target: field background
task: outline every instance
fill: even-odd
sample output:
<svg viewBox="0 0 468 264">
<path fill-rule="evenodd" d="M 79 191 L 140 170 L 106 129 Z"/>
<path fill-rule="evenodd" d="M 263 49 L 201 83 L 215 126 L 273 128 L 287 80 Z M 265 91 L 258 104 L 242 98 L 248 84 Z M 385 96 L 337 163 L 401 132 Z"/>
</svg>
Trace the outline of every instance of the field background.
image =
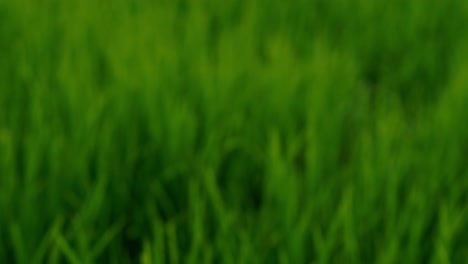
<svg viewBox="0 0 468 264">
<path fill-rule="evenodd" d="M 301 0 L 216 1 L 212 0 L 0 0 L 0 263 L 34 264 L 39 263 L 390 263 L 462 263 L 468 259 L 468 1 L 456 0 Z"/>
</svg>

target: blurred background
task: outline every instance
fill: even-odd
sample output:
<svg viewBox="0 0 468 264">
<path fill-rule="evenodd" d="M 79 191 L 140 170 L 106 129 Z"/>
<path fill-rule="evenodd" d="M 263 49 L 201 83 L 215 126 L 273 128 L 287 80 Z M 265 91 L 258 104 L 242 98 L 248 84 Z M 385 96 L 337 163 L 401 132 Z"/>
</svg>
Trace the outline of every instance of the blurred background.
<svg viewBox="0 0 468 264">
<path fill-rule="evenodd" d="M 390 0 L 290 0 L 223 1 L 205 0 L 0 0 L 0 263 L 46 263 L 462 263 L 468 259 L 468 172 L 465 159 L 468 154 L 468 2 L 457 0 Z"/>
</svg>

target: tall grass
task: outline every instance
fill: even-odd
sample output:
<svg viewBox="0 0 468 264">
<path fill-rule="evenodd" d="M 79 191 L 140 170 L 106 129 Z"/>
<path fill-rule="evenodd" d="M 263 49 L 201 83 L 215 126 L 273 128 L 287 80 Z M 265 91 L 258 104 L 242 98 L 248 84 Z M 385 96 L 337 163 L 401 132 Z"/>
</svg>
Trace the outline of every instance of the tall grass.
<svg viewBox="0 0 468 264">
<path fill-rule="evenodd" d="M 468 259 L 467 214 L 468 172 L 465 159 L 468 154 L 468 70 L 467 41 L 468 3 L 454 0 L 373 1 L 369 0 L 295 1 L 123 0 L 103 1 L 81 0 L 0 0 L 0 263 L 444 263 L 461 263 Z"/>
</svg>

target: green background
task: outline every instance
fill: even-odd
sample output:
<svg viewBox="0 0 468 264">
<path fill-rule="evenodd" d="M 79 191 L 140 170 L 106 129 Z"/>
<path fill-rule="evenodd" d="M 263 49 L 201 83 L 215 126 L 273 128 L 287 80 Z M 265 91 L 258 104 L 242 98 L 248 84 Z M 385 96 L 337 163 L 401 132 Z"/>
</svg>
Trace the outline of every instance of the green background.
<svg viewBox="0 0 468 264">
<path fill-rule="evenodd" d="M 0 263 L 32 264 L 37 263 L 464 263 L 468 258 L 468 130 L 468 2 L 460 0 L 289 0 L 222 0 L 0 0 Z"/>
</svg>

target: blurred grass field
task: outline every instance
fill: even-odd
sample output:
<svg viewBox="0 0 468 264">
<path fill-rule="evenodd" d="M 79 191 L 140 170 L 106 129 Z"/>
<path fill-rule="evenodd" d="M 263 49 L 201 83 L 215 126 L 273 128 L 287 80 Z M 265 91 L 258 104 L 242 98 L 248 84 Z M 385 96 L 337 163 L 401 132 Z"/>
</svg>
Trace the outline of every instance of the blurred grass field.
<svg viewBox="0 0 468 264">
<path fill-rule="evenodd" d="M 209 0 L 0 0 L 0 263 L 34 264 L 45 263 L 374 263 L 464 263 L 468 258 L 468 1 L 404 0 L 384 1 L 364 0 L 219 1 Z"/>
</svg>

